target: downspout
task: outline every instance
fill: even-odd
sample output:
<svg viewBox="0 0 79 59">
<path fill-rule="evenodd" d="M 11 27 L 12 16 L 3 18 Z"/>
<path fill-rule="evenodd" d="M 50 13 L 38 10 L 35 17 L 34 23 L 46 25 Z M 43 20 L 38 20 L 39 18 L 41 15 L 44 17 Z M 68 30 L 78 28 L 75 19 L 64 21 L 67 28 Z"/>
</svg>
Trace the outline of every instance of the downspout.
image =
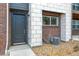
<svg viewBox="0 0 79 59">
<path fill-rule="evenodd" d="M 6 16 L 7 19 L 6 24 L 7 22 L 6 29 L 6 44 L 5 51 L 5 55 L 7 55 L 8 51 L 8 38 L 9 40 L 8 35 L 8 30 L 9 26 L 8 28 L 9 20 L 9 11 L 8 6 L 9 8 L 8 2 L 6 6 L 7 6 L 7 12 L 6 10 L 7 15 L 6 13 L 7 17 Z"/>
</svg>

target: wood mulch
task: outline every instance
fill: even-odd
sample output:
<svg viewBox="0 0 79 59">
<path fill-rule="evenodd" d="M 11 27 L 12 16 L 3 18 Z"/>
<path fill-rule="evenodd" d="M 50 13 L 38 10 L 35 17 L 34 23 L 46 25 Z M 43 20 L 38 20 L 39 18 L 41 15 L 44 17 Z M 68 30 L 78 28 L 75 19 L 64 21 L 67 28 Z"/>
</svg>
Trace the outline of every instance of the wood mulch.
<svg viewBox="0 0 79 59">
<path fill-rule="evenodd" d="M 79 41 L 71 41 L 67 42 L 61 42 L 61 44 L 57 46 L 56 46 L 52 44 L 44 44 L 41 46 L 37 47 L 33 47 L 32 49 L 37 56 L 79 56 Z"/>
</svg>

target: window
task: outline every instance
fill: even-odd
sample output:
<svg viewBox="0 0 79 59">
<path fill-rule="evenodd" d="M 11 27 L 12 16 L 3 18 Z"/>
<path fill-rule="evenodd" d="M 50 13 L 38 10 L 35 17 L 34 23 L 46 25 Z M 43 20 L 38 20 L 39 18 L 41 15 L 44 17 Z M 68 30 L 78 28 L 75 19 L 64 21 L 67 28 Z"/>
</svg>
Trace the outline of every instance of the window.
<svg viewBox="0 0 79 59">
<path fill-rule="evenodd" d="M 73 3 L 72 5 L 72 9 L 75 10 L 79 10 L 79 3 Z"/>
<path fill-rule="evenodd" d="M 47 16 L 43 16 L 43 24 L 46 25 L 50 25 L 50 17 Z"/>
<path fill-rule="evenodd" d="M 58 23 L 59 17 L 51 16 L 43 16 L 43 25 L 48 26 L 58 26 Z"/>
<path fill-rule="evenodd" d="M 72 28 L 75 29 L 79 29 L 79 20 L 73 20 L 72 23 Z"/>
<path fill-rule="evenodd" d="M 51 25 L 55 25 L 53 26 L 58 25 L 58 17 L 51 17 Z"/>
</svg>

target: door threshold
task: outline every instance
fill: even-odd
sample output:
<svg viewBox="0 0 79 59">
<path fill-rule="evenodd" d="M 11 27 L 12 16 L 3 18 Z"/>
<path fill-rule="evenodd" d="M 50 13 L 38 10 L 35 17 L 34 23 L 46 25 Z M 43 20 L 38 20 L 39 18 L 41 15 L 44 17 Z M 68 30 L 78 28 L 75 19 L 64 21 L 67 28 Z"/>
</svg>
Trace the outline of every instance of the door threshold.
<svg viewBox="0 0 79 59">
<path fill-rule="evenodd" d="M 13 43 L 13 45 L 23 45 L 27 43 L 24 42 L 20 42 L 22 43 Z"/>
</svg>

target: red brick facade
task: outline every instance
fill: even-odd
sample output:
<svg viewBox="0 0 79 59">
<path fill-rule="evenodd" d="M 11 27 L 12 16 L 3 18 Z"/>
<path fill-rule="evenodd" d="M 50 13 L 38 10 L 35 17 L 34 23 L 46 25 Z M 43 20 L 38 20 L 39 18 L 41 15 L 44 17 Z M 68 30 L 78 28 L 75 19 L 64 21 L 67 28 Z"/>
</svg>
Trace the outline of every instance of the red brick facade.
<svg viewBox="0 0 79 59">
<path fill-rule="evenodd" d="M 72 19 L 75 20 L 79 20 L 79 14 L 77 14 L 73 13 L 72 15 Z M 73 30 L 72 28 L 72 35 L 79 35 L 79 29 L 75 29 Z"/>
<path fill-rule="evenodd" d="M 43 37 L 44 41 L 47 41 L 48 43 L 48 37 L 51 36 L 58 36 L 59 38 L 60 34 L 60 28 L 55 26 L 56 27 L 52 26 L 43 26 Z"/>
<path fill-rule="evenodd" d="M 7 16 L 6 17 L 7 13 L 6 15 L 7 8 L 6 6 L 8 6 L 4 3 L 0 3 L 0 55 L 3 55 L 5 53 L 6 41 L 6 28 Z"/>
<path fill-rule="evenodd" d="M 42 30 L 43 29 L 42 31 L 43 35 L 44 36 L 42 36 L 44 41 L 48 43 L 49 34 L 51 36 L 58 36 L 59 38 L 60 34 L 60 25 L 58 26 L 43 26 Z M 47 11 L 43 11 L 43 14 L 41 15 L 50 16 L 56 16 L 60 17 L 61 14 L 59 13 L 51 12 Z M 60 22 L 59 21 L 59 23 L 60 23 Z"/>
</svg>

